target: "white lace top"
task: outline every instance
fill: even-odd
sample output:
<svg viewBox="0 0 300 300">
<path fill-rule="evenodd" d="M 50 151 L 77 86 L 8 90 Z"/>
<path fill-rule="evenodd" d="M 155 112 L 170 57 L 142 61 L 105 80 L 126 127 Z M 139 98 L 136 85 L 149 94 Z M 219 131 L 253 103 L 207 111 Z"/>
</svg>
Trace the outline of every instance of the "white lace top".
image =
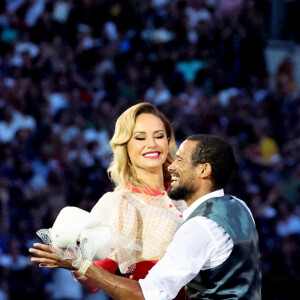
<svg viewBox="0 0 300 300">
<path fill-rule="evenodd" d="M 135 268 L 135 264 L 142 261 L 157 260 L 162 258 L 168 245 L 170 244 L 176 231 L 182 222 L 182 212 L 187 207 L 185 201 L 172 201 L 165 192 L 157 196 L 132 192 L 126 188 L 120 191 L 110 192 L 103 195 L 91 211 L 91 213 L 110 225 L 114 239 L 113 247 L 108 257 L 117 262 L 119 268 L 122 273 L 126 273 L 130 272 Z"/>
</svg>

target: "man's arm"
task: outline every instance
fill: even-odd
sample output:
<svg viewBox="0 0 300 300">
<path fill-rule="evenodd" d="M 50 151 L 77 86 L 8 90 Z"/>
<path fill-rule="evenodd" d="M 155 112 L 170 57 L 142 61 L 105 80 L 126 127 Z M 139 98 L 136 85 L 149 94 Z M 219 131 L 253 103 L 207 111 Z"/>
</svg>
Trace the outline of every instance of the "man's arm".
<svg viewBox="0 0 300 300">
<path fill-rule="evenodd" d="M 93 264 L 86 270 L 85 276 L 94 282 L 94 284 L 104 291 L 108 295 L 112 298 L 118 300 L 143 300 L 145 299 L 142 292 L 141 288 L 138 282 L 127 278 L 122 277 L 112 274 L 104 269 L 94 264 Z"/>
<path fill-rule="evenodd" d="M 102 268 L 94 264 L 91 264 L 84 274 L 87 278 L 91 280 L 96 286 L 105 291 L 105 293 L 114 299 L 119 300 L 145 300 L 141 288 L 138 282 L 133 280 L 114 275 Z M 46 244 L 35 243 L 34 246 L 36 248 L 30 248 L 29 251 L 30 252 L 38 256 L 39 257 L 32 257 L 31 260 L 35 262 L 38 262 L 40 267 L 51 268 L 64 268 L 69 270 L 78 271 L 77 269 L 72 266 L 72 260 L 61 260 L 56 254 L 52 252 L 52 248 Z"/>
</svg>

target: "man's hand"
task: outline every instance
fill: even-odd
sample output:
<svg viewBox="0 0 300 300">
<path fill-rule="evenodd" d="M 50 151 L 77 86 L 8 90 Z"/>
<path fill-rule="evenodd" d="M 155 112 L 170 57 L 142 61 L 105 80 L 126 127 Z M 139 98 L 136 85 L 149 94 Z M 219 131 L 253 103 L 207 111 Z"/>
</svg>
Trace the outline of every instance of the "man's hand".
<svg viewBox="0 0 300 300">
<path fill-rule="evenodd" d="M 40 267 L 51 268 L 64 268 L 70 270 L 76 270 L 76 269 L 72 264 L 73 259 L 69 259 L 63 260 L 58 257 L 53 251 L 53 249 L 51 246 L 39 243 L 35 243 L 33 246 L 36 248 L 31 248 L 30 247 L 29 252 L 39 257 L 33 257 L 32 256 L 31 261 L 36 262 L 38 262 Z"/>
<path fill-rule="evenodd" d="M 102 268 L 94 264 L 90 264 L 92 265 L 86 271 L 85 275 L 88 279 L 92 281 L 93 285 L 97 290 L 102 289 L 108 295 L 112 298 L 116 300 L 145 300 L 140 286 L 138 282 L 134 280 L 114 275 Z M 70 270 L 77 270 L 72 265 L 72 259 L 62 260 L 53 252 L 52 247 L 44 244 L 36 243 L 34 245 L 35 248 L 30 248 L 29 252 L 39 257 L 32 257 L 30 261 L 38 262 L 40 267 L 51 268 L 64 268 Z"/>
</svg>

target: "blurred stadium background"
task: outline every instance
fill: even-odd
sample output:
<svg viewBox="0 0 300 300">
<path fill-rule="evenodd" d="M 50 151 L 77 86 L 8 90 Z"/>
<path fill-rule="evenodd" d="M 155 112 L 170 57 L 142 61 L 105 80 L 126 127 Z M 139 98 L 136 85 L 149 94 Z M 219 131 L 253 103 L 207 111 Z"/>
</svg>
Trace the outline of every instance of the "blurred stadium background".
<svg viewBox="0 0 300 300">
<path fill-rule="evenodd" d="M 103 193 L 112 189 L 106 170 L 110 157 L 109 139 L 112 135 L 115 120 L 124 109 L 138 102 L 147 101 L 159 107 L 172 122 L 178 144 L 188 135 L 195 133 L 211 133 L 226 139 L 233 145 L 240 169 L 227 191 L 244 200 L 252 209 L 260 236 L 263 278 L 263 300 L 280 300 L 295 299 L 300 281 L 300 117 L 300 17 L 300 1 L 286 0 L 49 0 L 1 0 L 0 5 L 0 300 L 31 299 L 85 299 L 107 299 L 106 294 L 87 295 L 65 270 L 48 271 L 31 264 L 28 249 L 38 239 L 35 233 L 39 228 L 50 228 L 60 209 L 68 204 L 90 210 Z"/>
</svg>

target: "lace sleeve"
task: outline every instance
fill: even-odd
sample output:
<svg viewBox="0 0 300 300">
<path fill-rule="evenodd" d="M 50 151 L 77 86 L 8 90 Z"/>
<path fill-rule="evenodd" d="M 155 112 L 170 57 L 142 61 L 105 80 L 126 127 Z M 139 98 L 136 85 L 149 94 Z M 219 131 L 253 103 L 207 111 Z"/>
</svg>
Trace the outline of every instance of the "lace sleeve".
<svg viewBox="0 0 300 300">
<path fill-rule="evenodd" d="M 91 213 L 107 223 L 108 223 L 111 229 L 113 241 L 112 250 L 108 257 L 118 263 L 119 268 L 122 273 L 127 273 L 131 272 L 135 269 L 136 261 L 136 251 L 142 251 L 141 242 L 137 238 L 137 212 L 135 206 L 126 195 L 120 192 L 111 192 L 105 194 L 97 203 L 92 210 Z"/>
<path fill-rule="evenodd" d="M 86 211 L 76 207 L 64 207 L 59 213 L 52 227 L 48 229 L 40 229 L 36 234 L 42 239 L 45 244 L 51 245 L 54 252 L 62 259 L 73 259 L 72 265 L 75 267 L 79 267 L 82 261 L 85 259 L 91 260 L 96 259 L 104 259 L 110 251 L 112 244 L 112 236 L 110 226 L 98 218 Z"/>
</svg>

